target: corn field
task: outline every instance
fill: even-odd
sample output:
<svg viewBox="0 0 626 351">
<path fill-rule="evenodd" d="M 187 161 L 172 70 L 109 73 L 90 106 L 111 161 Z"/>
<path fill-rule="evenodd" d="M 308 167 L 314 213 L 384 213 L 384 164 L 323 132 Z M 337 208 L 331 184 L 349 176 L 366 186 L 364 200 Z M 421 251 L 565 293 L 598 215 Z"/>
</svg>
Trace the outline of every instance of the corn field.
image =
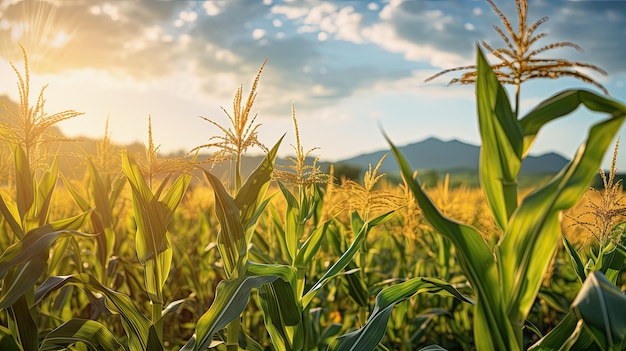
<svg viewBox="0 0 626 351">
<path fill-rule="evenodd" d="M 283 138 L 268 147 L 260 143 L 253 105 L 264 62 L 246 98 L 242 87 L 236 90 L 232 110 L 224 109 L 232 125 L 223 126 L 204 116 L 209 131 L 218 132 L 183 158 L 160 158 L 149 120 L 145 153 L 136 155 L 111 143 L 106 130 L 95 152 L 57 152 L 58 143 L 73 143 L 49 131 L 53 125 L 81 114 L 72 110 L 51 114 L 44 112 L 44 90 L 32 100 L 26 51 L 23 68 L 14 66 L 20 97 L 18 109 L 6 106 L 0 131 L 2 166 L 0 200 L 0 350 L 278 350 L 626 350 L 626 226 L 621 184 L 615 180 L 616 144 L 610 173 L 601 173 L 605 189 L 589 188 L 626 117 L 626 104 L 588 90 L 570 89 L 551 96 L 521 117 L 518 112 L 520 83 L 549 71 L 599 84 L 572 74 L 562 60 L 552 65 L 516 53 L 524 47 L 505 39 L 506 49 L 476 46 L 476 65 L 442 71 L 471 70 L 452 83 L 474 84 L 481 141 L 480 188 L 450 187 L 446 180 L 431 188 L 422 187 L 414 170 L 384 131 L 403 183 L 391 183 L 373 164 L 360 180 L 335 179 L 332 170 L 325 174 L 301 143 L 294 105 L 292 111 L 296 142 L 288 165 L 276 162 Z M 542 127 L 555 119 L 564 118 L 580 106 L 600 116 L 569 163 L 546 183 L 530 189 L 517 188 L 521 164 Z M 241 173 L 242 158 L 251 146 L 264 149 L 264 158 L 250 175 Z M 224 177 L 213 173 L 212 164 L 231 163 L 233 171 Z M 537 24 L 528 26 L 514 40 L 531 40 Z M 490 64 L 483 53 L 486 49 L 503 63 Z M 525 1 L 517 1 L 520 18 L 525 23 Z M 504 84 L 515 85 L 515 97 L 510 99 Z M 505 60 L 508 56 L 526 59 L 524 65 Z M 516 34 L 500 12 L 507 31 Z M 202 159 L 204 149 L 212 152 L 208 159 Z"/>
</svg>

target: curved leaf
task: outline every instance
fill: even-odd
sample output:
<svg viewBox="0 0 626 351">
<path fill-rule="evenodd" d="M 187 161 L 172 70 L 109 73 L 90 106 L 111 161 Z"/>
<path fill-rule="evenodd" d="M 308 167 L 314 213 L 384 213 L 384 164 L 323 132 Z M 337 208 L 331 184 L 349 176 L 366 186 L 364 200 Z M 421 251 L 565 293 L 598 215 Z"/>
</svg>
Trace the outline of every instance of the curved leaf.
<svg viewBox="0 0 626 351">
<path fill-rule="evenodd" d="M 39 350 L 57 350 L 61 347 L 66 347 L 77 342 L 84 342 L 91 350 L 102 351 L 125 351 L 124 347 L 117 339 L 113 333 L 97 321 L 80 319 L 71 319 L 53 330 L 45 336 L 41 343 Z"/>
<path fill-rule="evenodd" d="M 253 276 L 251 277 L 240 278 L 225 280 L 221 281 L 218 285 L 216 291 L 215 299 L 208 310 L 201 316 L 197 323 L 195 336 L 184 346 L 182 350 L 204 350 L 211 344 L 212 338 L 214 333 L 226 327 L 232 321 L 239 317 L 248 303 L 251 290 L 272 282 L 279 278 L 276 276 Z"/>
<path fill-rule="evenodd" d="M 587 141 L 583 144 L 574 158 L 566 167 L 547 184 L 527 196 L 511 218 L 507 229 L 496 251 L 499 266 L 502 297 L 511 320 L 520 322 L 525 319 L 533 304 L 561 234 L 559 218 L 560 211 L 566 210 L 578 202 L 591 183 L 601 163 L 604 154 L 623 122 L 624 116 L 606 120 L 595 125 L 590 129 Z"/>
<path fill-rule="evenodd" d="M 364 326 L 360 329 L 342 336 L 337 339 L 338 343 L 333 350 L 338 351 L 374 351 L 387 330 L 387 324 L 393 308 L 396 304 L 416 294 L 423 293 L 431 293 L 452 296 L 462 301 L 470 303 L 475 303 L 464 296 L 449 283 L 437 279 L 417 277 L 387 288 L 381 291 L 376 298 L 376 304 L 370 316 Z"/>
<path fill-rule="evenodd" d="M 511 108 L 506 91 L 499 82 L 497 77 L 486 60 L 479 46 L 477 44 L 477 67 L 476 90 L 479 125 L 482 142 L 480 156 L 480 181 L 488 203 L 499 227 L 504 230 L 507 226 L 508 219 L 517 206 L 517 180 L 521 165 L 523 146 L 522 130 Z"/>
</svg>

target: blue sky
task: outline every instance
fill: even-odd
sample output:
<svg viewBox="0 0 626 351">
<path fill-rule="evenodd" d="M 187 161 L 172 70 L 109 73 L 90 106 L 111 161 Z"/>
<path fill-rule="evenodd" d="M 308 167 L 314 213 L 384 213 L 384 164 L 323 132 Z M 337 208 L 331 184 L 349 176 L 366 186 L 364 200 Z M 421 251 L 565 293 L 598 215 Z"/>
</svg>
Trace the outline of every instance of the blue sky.
<svg viewBox="0 0 626 351">
<path fill-rule="evenodd" d="M 18 43 L 24 44 L 30 58 L 32 89 L 37 90 L 46 83 L 47 110 L 52 113 L 71 108 L 86 113 L 82 116 L 59 125 L 70 136 L 102 137 L 108 115 L 112 140 L 124 143 L 146 141 L 148 115 L 152 117 L 155 142 L 165 151 L 188 150 L 202 144 L 220 131 L 198 117 L 202 115 L 226 125 L 226 117 L 220 107 L 231 110 L 233 95 L 240 84 L 246 94 L 262 61 L 269 58 L 261 79 L 254 111 L 258 111 L 259 140 L 272 146 L 284 132 L 288 134 L 280 154 L 289 155 L 292 150 L 287 144 L 295 142 L 291 118 L 291 106 L 294 102 L 304 148 L 320 147 L 314 152 L 324 161 L 333 161 L 388 147 L 379 129 L 381 125 L 398 146 L 433 136 L 479 144 L 473 86 L 447 85 L 454 72 L 426 84 L 423 79 L 443 69 L 475 63 L 475 42 L 483 40 L 498 48 L 504 45 L 491 26 L 502 24 L 485 0 L 461 1 L 392 0 L 388 1 L 248 0 L 208 1 L 113 1 L 91 0 L 37 1 L 2 0 L 0 6 L 0 93 L 17 99 L 16 80 L 8 61 L 22 66 Z M 605 76 L 586 71 L 607 88 L 613 98 L 626 102 L 626 1 L 563 1 L 529 0 L 529 23 L 548 15 L 549 19 L 537 30 L 548 35 L 538 43 L 573 41 L 584 49 L 582 53 L 570 48 L 547 51 L 543 57 L 557 57 L 599 65 L 609 73 Z M 531 153 L 556 152 L 570 158 L 585 137 L 588 126 L 604 117 L 583 110 L 544 128 Z M 522 85 L 522 112 L 565 88 L 583 88 L 599 91 L 592 85 L 571 78 L 555 80 L 536 80 Z M 516 6 L 514 0 L 493 0 L 503 13 L 517 26 Z M 626 172 L 626 156 L 620 156 L 617 166 Z"/>
</svg>

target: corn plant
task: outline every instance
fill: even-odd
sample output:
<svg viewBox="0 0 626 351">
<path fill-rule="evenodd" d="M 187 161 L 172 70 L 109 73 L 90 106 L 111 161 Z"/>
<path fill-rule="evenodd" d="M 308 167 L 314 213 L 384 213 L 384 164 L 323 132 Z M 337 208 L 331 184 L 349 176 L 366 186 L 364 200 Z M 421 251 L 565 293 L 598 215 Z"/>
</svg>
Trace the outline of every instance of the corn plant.
<svg viewBox="0 0 626 351">
<path fill-rule="evenodd" d="M 591 182 L 608 146 L 626 117 L 626 105 L 585 90 L 569 90 L 556 95 L 543 102 L 521 119 L 517 119 L 511 109 L 507 94 L 478 47 L 476 89 L 479 123 L 482 141 L 480 169 L 482 185 L 494 216 L 504 231 L 495 247 L 491 249 L 479 231 L 474 228 L 449 219 L 441 214 L 416 180 L 412 180 L 410 167 L 399 151 L 390 143 L 401 170 L 424 214 L 433 227 L 453 243 L 461 266 L 474 291 L 476 302 L 474 309 L 474 339 L 478 350 L 519 350 L 523 348 L 522 330 L 560 237 L 559 214 L 577 202 Z M 522 161 L 541 127 L 547 123 L 576 109 L 580 103 L 595 111 L 607 113 L 610 117 L 590 127 L 588 138 L 570 163 L 548 183 L 533 192 L 517 205 L 517 179 Z"/>
</svg>

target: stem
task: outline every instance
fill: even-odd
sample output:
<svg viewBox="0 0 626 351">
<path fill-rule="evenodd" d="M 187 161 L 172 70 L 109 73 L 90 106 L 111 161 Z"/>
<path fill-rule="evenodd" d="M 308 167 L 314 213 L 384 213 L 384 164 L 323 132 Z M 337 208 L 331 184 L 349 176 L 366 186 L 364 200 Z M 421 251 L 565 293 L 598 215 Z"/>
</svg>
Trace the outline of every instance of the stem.
<svg viewBox="0 0 626 351">
<path fill-rule="evenodd" d="M 241 153 L 237 153 L 236 160 L 235 179 L 236 187 L 233 196 L 238 192 L 241 187 L 241 170 L 240 172 L 241 164 Z"/>
<path fill-rule="evenodd" d="M 365 245 L 365 240 L 362 245 L 361 249 L 359 253 L 359 263 L 360 269 L 359 273 L 361 279 L 367 287 L 367 278 L 365 272 L 367 253 Z M 359 320 L 361 328 L 366 323 L 369 310 L 369 306 L 359 306 Z"/>
<path fill-rule="evenodd" d="M 162 303 L 157 303 L 153 302 L 152 305 L 152 324 L 154 325 L 158 338 L 161 343 L 162 346 L 163 344 L 163 320 L 161 319 L 162 313 Z"/>
<path fill-rule="evenodd" d="M 227 351 L 238 351 L 239 349 L 238 339 L 240 326 L 240 319 L 236 318 L 226 327 L 227 331 L 227 335 L 226 346 Z"/>
<path fill-rule="evenodd" d="M 519 112 L 520 94 L 520 89 L 521 85 L 519 82 L 515 87 L 515 109 L 514 114 L 516 119 L 518 118 Z"/>
</svg>

